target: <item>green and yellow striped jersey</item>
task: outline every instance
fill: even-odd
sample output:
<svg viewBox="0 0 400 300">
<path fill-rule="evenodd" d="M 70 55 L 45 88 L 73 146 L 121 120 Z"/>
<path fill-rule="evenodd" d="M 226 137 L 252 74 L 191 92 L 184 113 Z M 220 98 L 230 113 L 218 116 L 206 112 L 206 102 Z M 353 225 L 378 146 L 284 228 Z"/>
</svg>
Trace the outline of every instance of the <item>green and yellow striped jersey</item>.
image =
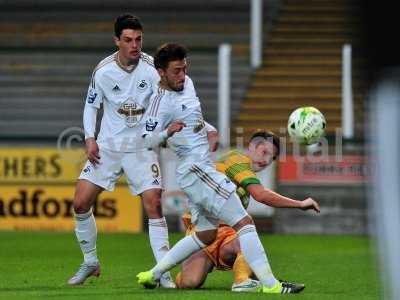
<svg viewBox="0 0 400 300">
<path fill-rule="evenodd" d="M 221 172 L 226 174 L 231 181 L 236 184 L 237 188 L 236 192 L 240 198 L 244 207 L 247 208 L 250 199 L 250 195 L 246 189 L 247 185 L 252 184 L 262 184 L 253 170 L 252 172 L 251 165 L 251 160 L 249 156 L 237 150 L 232 150 L 227 153 L 221 157 L 216 161 L 216 166 L 217 170 Z"/>
</svg>

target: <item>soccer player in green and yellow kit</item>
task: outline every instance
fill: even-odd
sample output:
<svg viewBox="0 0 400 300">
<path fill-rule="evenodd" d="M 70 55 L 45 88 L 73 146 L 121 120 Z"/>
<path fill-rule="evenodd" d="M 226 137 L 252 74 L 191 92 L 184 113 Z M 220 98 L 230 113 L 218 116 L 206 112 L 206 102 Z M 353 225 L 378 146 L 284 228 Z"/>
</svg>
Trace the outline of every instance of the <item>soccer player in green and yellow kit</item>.
<svg viewBox="0 0 400 300">
<path fill-rule="evenodd" d="M 222 156 L 216 163 L 217 170 L 226 174 L 230 180 L 236 184 L 238 194 L 244 207 L 247 208 L 251 196 L 258 202 L 274 207 L 298 208 L 304 210 L 313 209 L 316 213 L 320 211 L 318 203 L 311 198 L 300 201 L 285 197 L 263 186 L 255 173 L 270 165 L 279 155 L 280 149 L 279 138 L 270 132 L 263 131 L 256 133 L 251 137 L 248 149 L 244 151 L 233 150 Z M 239 243 L 234 230 L 225 224 L 220 224 L 216 240 L 209 246 L 195 253 L 182 263 L 182 271 L 177 275 L 176 282 L 178 288 L 198 288 L 203 284 L 207 276 L 213 269 L 226 270 L 232 269 L 235 277 L 232 291 L 245 292 L 256 291 L 259 287 L 259 282 L 255 278 L 240 251 Z M 292 292 L 299 292 L 306 287 L 302 284 L 283 282 L 281 293 L 285 293 L 285 290 Z M 190 214 L 184 214 L 183 219 L 188 234 L 192 233 L 193 227 L 190 221 Z"/>
</svg>

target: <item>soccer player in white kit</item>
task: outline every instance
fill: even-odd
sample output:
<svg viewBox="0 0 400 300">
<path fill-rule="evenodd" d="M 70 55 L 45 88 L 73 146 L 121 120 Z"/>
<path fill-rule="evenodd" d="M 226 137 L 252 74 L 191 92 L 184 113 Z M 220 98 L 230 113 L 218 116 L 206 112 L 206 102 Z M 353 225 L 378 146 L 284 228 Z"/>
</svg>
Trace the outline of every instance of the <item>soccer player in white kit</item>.
<svg viewBox="0 0 400 300">
<path fill-rule="evenodd" d="M 186 74 L 186 51 L 184 47 L 177 44 L 165 44 L 158 49 L 154 57 L 154 64 L 161 78 L 157 93 L 152 97 L 150 107 L 147 111 L 145 119 L 146 124 L 143 136 L 148 147 L 152 148 L 166 141 L 175 152 L 178 158 L 176 177 L 180 187 L 188 196 L 192 222 L 196 227 L 196 232 L 181 239 L 151 270 L 137 274 L 138 283 L 147 288 L 155 288 L 162 274 L 175 266 L 194 253 L 212 243 L 216 236 L 219 219 L 236 230 L 242 252 L 248 264 L 261 283 L 260 293 L 296 293 L 301 291 L 305 286 L 285 282 L 281 282 L 274 277 L 264 250 L 257 233 L 252 218 L 248 215 L 236 193 L 236 186 L 226 175 L 217 171 L 213 162 L 210 157 L 208 140 L 199 100 L 193 91 L 185 88 L 185 81 L 189 80 Z"/>
<path fill-rule="evenodd" d="M 76 188 L 74 200 L 74 207 L 76 222 L 75 232 L 84 257 L 84 261 L 75 275 L 69 279 L 68 284 L 73 285 L 81 284 L 90 276 L 100 276 L 100 266 L 96 251 L 97 230 L 92 210 L 93 205 L 97 197 L 103 190 L 112 191 L 120 176 L 125 173 L 129 187 L 132 193 L 140 195 L 149 220 L 149 237 L 152 250 L 157 261 L 161 259 L 169 248 L 167 224 L 162 214 L 161 203 L 161 178 L 160 169 L 156 153 L 144 147 L 141 136 L 142 130 L 140 121 L 149 104 L 149 99 L 159 81 L 159 76 L 153 64 L 153 58 L 141 51 L 142 44 L 143 28 L 138 18 L 128 14 L 118 16 L 115 22 L 115 41 L 118 51 L 102 60 L 94 70 L 88 91 L 83 116 L 85 135 L 85 141 L 88 160 L 81 173 Z M 98 110 L 102 103 L 104 111 L 100 131 L 96 141 L 95 136 L 96 119 Z M 168 272 L 161 280 L 162 287 L 176 287 Z"/>
</svg>

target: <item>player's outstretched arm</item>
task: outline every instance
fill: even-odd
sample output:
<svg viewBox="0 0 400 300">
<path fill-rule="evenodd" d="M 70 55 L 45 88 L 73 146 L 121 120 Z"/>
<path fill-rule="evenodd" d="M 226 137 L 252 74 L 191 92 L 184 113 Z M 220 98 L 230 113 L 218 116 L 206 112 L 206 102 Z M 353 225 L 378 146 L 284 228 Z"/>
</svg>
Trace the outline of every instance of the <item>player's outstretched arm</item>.
<svg viewBox="0 0 400 300">
<path fill-rule="evenodd" d="M 281 195 L 271 190 L 266 188 L 260 184 L 251 184 L 246 187 L 246 189 L 251 195 L 255 200 L 266 205 L 279 208 L 298 208 L 304 210 L 311 209 L 319 213 L 320 209 L 318 203 L 314 200 L 312 198 L 308 198 L 302 201 L 295 200 Z"/>
<path fill-rule="evenodd" d="M 319 204 L 315 200 L 311 198 L 304 199 L 306 200 L 301 201 L 302 206 L 301 209 L 304 210 L 308 210 L 310 209 L 315 211 L 319 213 L 320 212 L 320 208 Z"/>
</svg>

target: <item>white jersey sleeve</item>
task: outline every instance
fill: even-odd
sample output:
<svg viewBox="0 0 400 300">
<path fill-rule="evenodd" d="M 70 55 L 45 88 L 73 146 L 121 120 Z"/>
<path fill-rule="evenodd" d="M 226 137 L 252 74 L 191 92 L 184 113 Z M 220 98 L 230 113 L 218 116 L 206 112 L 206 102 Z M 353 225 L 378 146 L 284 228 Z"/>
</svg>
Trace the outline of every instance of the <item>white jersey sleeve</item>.
<svg viewBox="0 0 400 300">
<path fill-rule="evenodd" d="M 85 105 L 93 106 L 99 109 L 102 102 L 103 102 L 103 98 L 104 94 L 98 80 L 96 70 L 93 73 L 92 77 L 87 93 L 86 102 L 85 100 Z"/>
<path fill-rule="evenodd" d="M 97 117 L 97 113 L 98 109 L 94 106 L 88 105 L 85 104 L 83 116 L 83 123 L 84 127 L 85 139 L 91 138 L 95 136 L 96 121 Z"/>
<path fill-rule="evenodd" d="M 217 132 L 217 130 L 214 126 L 209 123 L 205 121 L 204 120 L 205 126 L 205 128 L 207 132 Z"/>
<path fill-rule="evenodd" d="M 90 84 L 88 88 L 83 115 L 83 122 L 85 135 L 85 139 L 89 138 L 94 137 L 95 133 L 96 121 L 97 115 L 97 111 L 100 107 L 100 106 L 103 101 L 103 93 L 97 78 L 96 79 L 96 74 L 97 66 L 93 72 L 92 78 Z"/>
</svg>

